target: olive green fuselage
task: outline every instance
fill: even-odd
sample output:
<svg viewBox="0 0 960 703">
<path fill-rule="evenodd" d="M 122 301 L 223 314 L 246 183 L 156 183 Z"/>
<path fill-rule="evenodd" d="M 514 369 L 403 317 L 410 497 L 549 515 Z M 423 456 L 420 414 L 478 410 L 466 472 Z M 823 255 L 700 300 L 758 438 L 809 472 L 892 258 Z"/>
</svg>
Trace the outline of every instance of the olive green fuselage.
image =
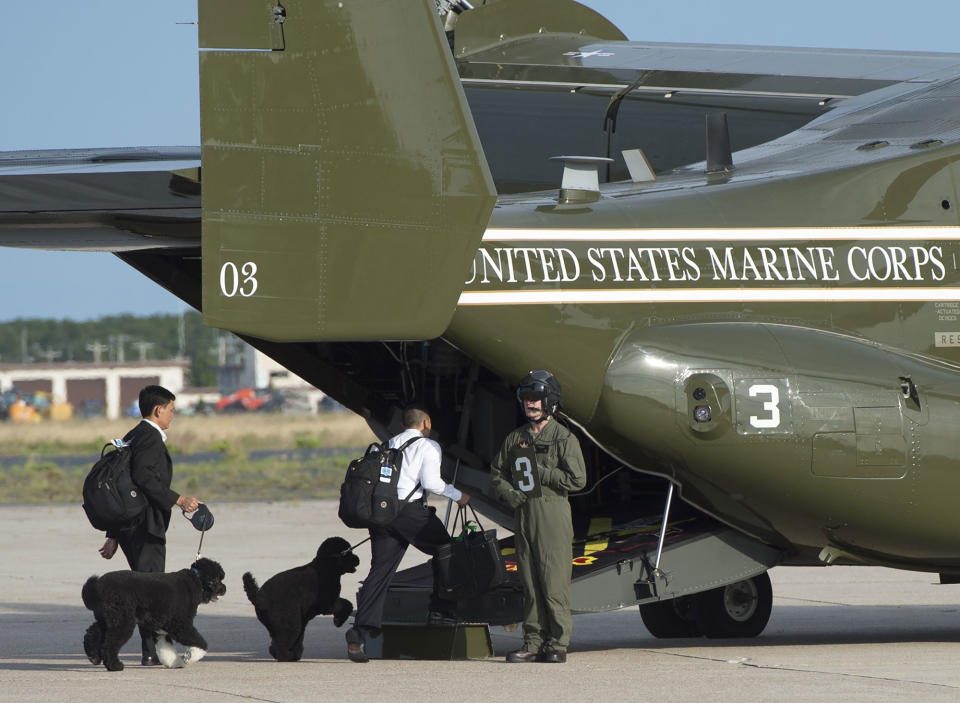
<svg viewBox="0 0 960 703">
<path fill-rule="evenodd" d="M 953 176 L 955 155 L 953 151 L 869 164 L 874 187 L 863 189 L 865 166 L 767 183 L 735 176 L 718 183 L 700 174 L 679 175 L 646 189 L 622 184 L 594 203 L 558 206 L 554 191 L 535 198 L 501 200 L 471 268 L 447 339 L 511 380 L 534 367 L 547 367 L 562 380 L 566 411 L 611 453 L 638 469 L 666 475 L 679 484 L 683 496 L 706 511 L 766 541 L 815 556 L 825 546 L 871 562 L 918 568 L 946 568 L 960 563 L 955 537 L 960 520 L 951 498 L 960 487 L 960 334 L 958 295 L 960 244 Z"/>
</svg>

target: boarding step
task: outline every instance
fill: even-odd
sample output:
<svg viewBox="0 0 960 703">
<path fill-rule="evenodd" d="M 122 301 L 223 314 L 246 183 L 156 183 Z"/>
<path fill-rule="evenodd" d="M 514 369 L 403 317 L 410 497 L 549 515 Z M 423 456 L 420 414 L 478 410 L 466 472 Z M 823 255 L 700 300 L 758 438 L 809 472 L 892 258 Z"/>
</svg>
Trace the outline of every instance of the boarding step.
<svg viewBox="0 0 960 703">
<path fill-rule="evenodd" d="M 428 563 L 396 575 L 390 586 L 384 609 L 384 621 L 395 624 L 424 624 L 427 620 L 432 588 L 432 572 Z M 518 580 L 468 599 L 457 601 L 456 613 L 462 622 L 480 622 L 497 625 L 520 623 L 523 619 L 523 594 Z"/>
<path fill-rule="evenodd" d="M 486 623 L 458 623 L 454 625 L 394 624 L 385 623 L 377 636 L 367 635 L 365 639 L 365 652 L 370 659 L 454 660 L 486 659 L 494 656 L 489 628 Z"/>
</svg>

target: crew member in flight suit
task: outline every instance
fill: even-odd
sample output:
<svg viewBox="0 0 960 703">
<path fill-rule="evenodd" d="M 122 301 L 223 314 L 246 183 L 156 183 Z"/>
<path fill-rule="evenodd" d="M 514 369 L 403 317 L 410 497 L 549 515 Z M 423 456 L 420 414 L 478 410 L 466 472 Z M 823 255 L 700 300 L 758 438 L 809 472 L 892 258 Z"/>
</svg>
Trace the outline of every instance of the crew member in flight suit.
<svg viewBox="0 0 960 703">
<path fill-rule="evenodd" d="M 508 662 L 564 662 L 571 635 L 570 590 L 573 531 L 568 492 L 583 489 L 587 480 L 579 440 L 553 417 L 561 401 L 560 384 L 552 374 L 543 370 L 530 371 L 518 386 L 517 396 L 528 423 L 509 433 L 492 464 L 491 480 L 495 497 L 515 510 L 515 537 L 518 571 L 524 590 L 524 646 L 506 656 Z"/>
</svg>

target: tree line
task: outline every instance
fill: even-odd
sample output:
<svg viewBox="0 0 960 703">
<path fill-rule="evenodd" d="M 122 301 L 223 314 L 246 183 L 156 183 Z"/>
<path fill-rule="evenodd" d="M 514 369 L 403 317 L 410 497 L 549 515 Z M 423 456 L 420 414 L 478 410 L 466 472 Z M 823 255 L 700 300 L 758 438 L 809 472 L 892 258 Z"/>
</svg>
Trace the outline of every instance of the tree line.
<svg viewBox="0 0 960 703">
<path fill-rule="evenodd" d="M 107 316 L 87 321 L 40 319 L 18 319 L 0 324 L 0 364 L 41 363 L 140 361 L 158 361 L 184 358 L 189 360 L 188 383 L 194 386 L 215 386 L 221 336 L 228 333 L 205 326 L 199 312 L 189 311 L 179 315 L 174 314 L 145 316 L 123 315 Z"/>
</svg>

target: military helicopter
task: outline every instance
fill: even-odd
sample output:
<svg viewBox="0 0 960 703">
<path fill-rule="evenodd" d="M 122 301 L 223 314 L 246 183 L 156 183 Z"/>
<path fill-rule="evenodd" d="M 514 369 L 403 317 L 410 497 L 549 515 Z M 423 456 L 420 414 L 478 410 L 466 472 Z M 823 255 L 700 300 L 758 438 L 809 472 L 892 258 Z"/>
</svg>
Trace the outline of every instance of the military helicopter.
<svg viewBox="0 0 960 703">
<path fill-rule="evenodd" d="M 201 311 L 208 325 L 231 330 L 362 416 L 381 437 L 397 431 L 401 406 L 414 399 L 431 403 L 448 473 L 507 528 L 512 517 L 487 496 L 489 462 L 506 433 L 520 422 L 511 386 L 531 368 L 549 368 L 563 384 L 563 420 L 579 435 L 588 464 L 588 487 L 570 499 L 577 531 L 571 593 L 575 611 L 592 612 L 639 604 L 645 624 L 655 636 L 753 637 L 763 631 L 773 602 L 767 569 L 780 564 L 873 564 L 960 577 L 959 518 L 950 499 L 960 474 L 960 359 L 957 160 L 960 156 L 960 55 L 632 43 L 600 15 L 570 0 L 502 0 L 475 6 L 427 0 L 275 3 L 200 0 L 201 148 L 7 153 L 0 168 L 1 243 L 107 249 Z M 494 623 L 518 622 L 519 594 L 508 590 L 462 604 L 463 613 Z M 396 619 L 415 612 L 423 593 L 414 571 L 397 579 Z"/>
</svg>

